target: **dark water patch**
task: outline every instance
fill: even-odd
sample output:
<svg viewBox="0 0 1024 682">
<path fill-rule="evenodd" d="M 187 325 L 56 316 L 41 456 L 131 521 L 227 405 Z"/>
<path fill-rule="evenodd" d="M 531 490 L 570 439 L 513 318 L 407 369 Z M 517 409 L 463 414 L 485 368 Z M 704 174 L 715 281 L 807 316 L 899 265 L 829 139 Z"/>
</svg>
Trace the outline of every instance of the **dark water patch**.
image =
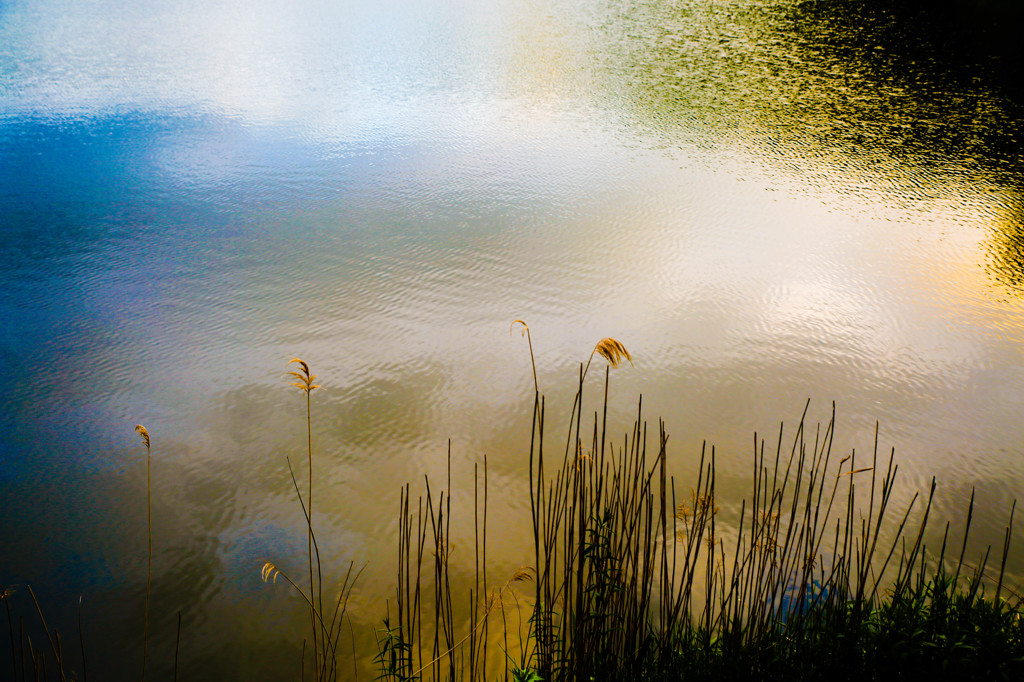
<svg viewBox="0 0 1024 682">
<path fill-rule="evenodd" d="M 1020 90 L 999 88 L 996 70 L 965 47 L 965 38 L 982 30 L 978 24 L 961 22 L 949 4 L 924 8 L 913 2 L 879 3 L 807 2 L 796 5 L 791 13 L 792 29 L 800 37 L 799 46 L 819 69 L 845 74 L 846 83 L 836 82 L 840 94 L 837 118 L 873 123 L 878 135 L 868 135 L 872 128 L 860 133 L 862 144 L 875 140 L 896 155 L 927 160 L 962 159 L 968 169 L 973 165 L 1015 175 L 1024 167 L 1020 141 L 1024 139 L 1021 104 L 1012 99 Z"/>
</svg>

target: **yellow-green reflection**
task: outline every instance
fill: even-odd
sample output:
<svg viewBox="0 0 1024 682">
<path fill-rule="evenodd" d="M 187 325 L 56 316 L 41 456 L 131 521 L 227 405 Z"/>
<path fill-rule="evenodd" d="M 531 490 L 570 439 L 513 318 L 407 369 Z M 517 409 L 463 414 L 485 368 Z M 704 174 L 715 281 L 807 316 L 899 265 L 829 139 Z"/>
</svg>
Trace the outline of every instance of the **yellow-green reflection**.
<svg viewBox="0 0 1024 682">
<path fill-rule="evenodd" d="M 991 215 L 991 229 L 1014 229 L 1003 207 L 1019 204 L 1024 163 L 1019 141 L 1024 135 L 1017 105 L 1005 98 L 983 67 L 971 67 L 971 55 L 947 53 L 951 48 L 910 17 L 870 3 L 796 3 L 768 0 L 760 2 L 633 2 L 607 17 L 597 35 L 607 43 L 598 52 L 606 82 L 629 126 L 653 134 L 668 151 L 691 144 L 706 149 L 712 163 L 739 153 L 763 165 L 767 182 L 789 185 L 835 206 L 875 204 L 880 219 L 893 210 L 926 208 L 936 202 L 958 202 L 966 212 Z"/>
</svg>

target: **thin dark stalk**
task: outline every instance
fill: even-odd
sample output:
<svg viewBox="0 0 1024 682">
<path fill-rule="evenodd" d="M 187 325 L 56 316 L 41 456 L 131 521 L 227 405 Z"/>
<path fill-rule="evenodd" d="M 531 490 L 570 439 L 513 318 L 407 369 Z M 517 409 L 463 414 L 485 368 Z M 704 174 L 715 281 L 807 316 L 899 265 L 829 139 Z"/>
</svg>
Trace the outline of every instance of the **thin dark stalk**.
<svg viewBox="0 0 1024 682">
<path fill-rule="evenodd" d="M 149 618 L 152 571 L 152 540 L 153 534 L 152 530 L 151 477 L 151 445 L 150 436 L 146 428 L 140 424 L 136 424 L 135 431 L 141 437 L 146 448 L 147 498 L 147 574 L 145 594 L 143 648 L 142 680 L 145 682 L 147 670 L 148 650 Z"/>
<path fill-rule="evenodd" d="M 1014 500 L 1010 512 L 1009 522 L 1005 530 L 1002 556 L 994 601 L 994 605 L 997 611 L 1001 609 L 1000 600 L 1005 571 L 1006 562 L 1008 557 L 1013 525 L 1013 518 L 1016 505 L 1016 500 Z"/>
<path fill-rule="evenodd" d="M 5 607 L 8 623 L 10 640 L 10 644 L 12 671 L 12 680 L 17 679 L 17 661 L 14 632 L 13 620 L 9 602 L 12 591 L 0 584 L 0 598 L 3 602 Z"/>
<path fill-rule="evenodd" d="M 145 682 L 147 669 L 149 622 L 149 618 L 152 572 L 152 521 L 151 498 L 151 455 L 149 439 L 146 439 L 147 461 L 147 571 L 144 618 L 144 636 L 142 680 Z"/>
<path fill-rule="evenodd" d="M 77 616 L 80 651 L 82 662 L 82 678 L 83 682 L 87 682 L 87 672 L 84 637 L 82 623 L 82 598 L 80 595 Z"/>
<path fill-rule="evenodd" d="M 312 517 L 313 509 L 313 474 L 311 428 L 311 391 L 306 389 L 307 439 L 308 485 L 308 495 L 305 513 L 307 524 L 307 563 L 312 601 L 316 604 L 318 599 L 313 591 L 317 583 L 314 578 L 314 570 L 313 549 L 314 537 Z M 322 678 L 320 655 L 315 615 L 311 613 L 312 648 L 315 676 L 318 680 Z M 319 613 L 324 612 L 320 603 Z M 319 556 L 316 563 L 319 565 Z"/>
<path fill-rule="evenodd" d="M 25 652 L 26 636 L 24 630 L 24 621 L 23 617 L 19 617 L 19 650 L 21 665 L 21 677 L 24 682 L 25 678 Z"/>
<path fill-rule="evenodd" d="M 174 665 L 174 671 L 173 678 L 175 682 L 177 682 L 178 674 L 178 668 L 180 644 L 181 626 L 182 616 L 180 610 L 178 613 L 175 644 Z"/>
<path fill-rule="evenodd" d="M 43 614 L 42 610 L 30 584 L 28 589 L 34 603 L 45 633 L 51 646 L 52 651 L 54 655 L 60 678 L 64 682 L 66 679 L 62 656 L 58 644 L 51 635 Z"/>
</svg>

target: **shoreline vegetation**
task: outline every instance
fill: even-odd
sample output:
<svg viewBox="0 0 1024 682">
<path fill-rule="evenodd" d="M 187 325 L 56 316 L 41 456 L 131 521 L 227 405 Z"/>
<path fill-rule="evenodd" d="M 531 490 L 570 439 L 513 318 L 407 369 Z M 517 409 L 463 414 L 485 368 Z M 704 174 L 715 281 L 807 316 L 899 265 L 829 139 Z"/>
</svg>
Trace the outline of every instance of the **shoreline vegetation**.
<svg viewBox="0 0 1024 682">
<path fill-rule="evenodd" d="M 407 483 L 400 495 L 394 597 L 382 605 L 375 652 L 357 652 L 347 605 L 365 567 L 350 563 L 335 574 L 321 566 L 313 505 L 315 449 L 311 433 L 316 376 L 305 361 L 292 359 L 291 383 L 304 393 L 307 428 L 306 472 L 287 464 L 307 529 L 305 567 L 290 573 L 273 557 L 260 570 L 268 589 L 284 583 L 308 609 L 308 632 L 296 635 L 295 679 L 336 680 L 360 676 L 358 662 L 372 657 L 373 672 L 363 678 L 387 680 L 731 680 L 818 679 L 841 680 L 951 678 L 1024 679 L 1024 608 L 1019 590 L 1005 579 L 1015 507 L 1011 507 L 1002 546 L 968 557 L 968 539 L 974 512 L 973 491 L 962 522 L 943 525 L 939 547 L 926 546 L 936 482 L 900 510 L 889 505 L 898 470 L 893 454 L 879 456 L 877 438 L 869 460 L 832 453 L 835 407 L 827 425 L 806 426 L 806 408 L 794 433 L 767 444 L 755 435 L 750 497 L 738 502 L 716 497 L 716 448 L 704 446 L 696 480 L 680 485 L 667 473 L 668 437 L 663 421 L 650 434 L 640 401 L 631 432 L 620 437 L 607 432 L 609 369 L 633 360 L 625 346 L 610 337 L 599 341 L 581 368 L 567 432 L 550 426 L 526 323 L 512 322 L 528 340 L 534 380 L 529 462 L 532 553 L 519 568 L 496 580 L 487 560 L 488 535 L 487 457 L 474 467 L 472 507 L 472 573 L 468 578 L 450 568 L 452 510 L 450 462 L 446 489 L 436 490 L 427 478 L 424 493 L 415 499 Z M 87 644 L 80 625 L 73 645 L 49 627 L 31 586 L 25 586 L 35 607 L 21 606 L 42 628 L 46 639 L 32 641 L 25 614 L 14 615 L 11 587 L 0 584 L 7 633 L 0 633 L 0 677 L 16 680 L 88 680 Z M 583 382 L 597 357 L 606 360 L 602 400 L 584 425 Z M 149 622 L 149 578 L 147 574 L 145 635 L 138 676 L 146 680 Z M 150 433 L 137 426 L 149 462 Z M 739 506 L 726 517 L 719 505 Z M 178 680 L 177 645 L 172 677 Z"/>
</svg>

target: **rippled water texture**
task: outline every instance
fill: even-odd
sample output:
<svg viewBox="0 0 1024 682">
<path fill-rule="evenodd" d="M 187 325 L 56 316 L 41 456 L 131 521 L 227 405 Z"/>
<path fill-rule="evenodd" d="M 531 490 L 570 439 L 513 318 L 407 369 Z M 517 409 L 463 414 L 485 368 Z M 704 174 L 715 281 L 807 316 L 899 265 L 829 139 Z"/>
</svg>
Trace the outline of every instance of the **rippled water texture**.
<svg viewBox="0 0 1024 682">
<path fill-rule="evenodd" d="M 598 339 L 613 335 L 632 352 L 636 367 L 612 371 L 612 432 L 627 431 L 641 391 L 647 416 L 666 418 L 674 470 L 685 476 L 705 439 L 718 446 L 721 496 L 734 501 L 745 493 L 754 431 L 774 440 L 780 421 L 796 422 L 809 398 L 811 424 L 838 410 L 837 452 L 871 452 L 877 419 L 880 451 L 896 450 L 903 500 L 938 477 L 940 516 L 957 519 L 976 487 L 984 540 L 999 542 L 1010 500 L 1024 488 L 1024 218 L 1021 109 L 1006 94 L 997 63 L 965 50 L 918 16 L 872 9 L 870 3 L 751 1 L 602 2 L 598 0 L 206 2 L 13 1 L 0 7 L 0 584 L 33 585 L 55 625 L 73 634 L 81 594 L 93 675 L 137 670 L 146 564 L 145 453 L 132 428 L 141 421 L 153 436 L 154 601 L 152 666 L 168 671 L 180 612 L 184 679 L 294 678 L 305 621 L 295 597 L 258 579 L 263 560 L 299 566 L 305 551 L 304 529 L 285 460 L 304 467 L 304 400 L 283 376 L 291 356 L 308 360 L 325 388 L 313 394 L 313 429 L 325 563 L 369 562 L 351 607 L 357 631 L 373 632 L 390 596 L 399 486 L 443 475 L 450 447 L 455 494 L 470 495 L 472 467 L 487 454 L 495 570 L 528 562 L 526 458 L 533 384 L 526 341 L 508 323 L 522 317 L 531 327 L 540 384 L 555 424 L 569 411 L 578 369 Z M 587 381 L 589 410 L 600 393 L 598 371 Z M 1010 569 L 1024 570 L 1022 537 Z"/>
</svg>

